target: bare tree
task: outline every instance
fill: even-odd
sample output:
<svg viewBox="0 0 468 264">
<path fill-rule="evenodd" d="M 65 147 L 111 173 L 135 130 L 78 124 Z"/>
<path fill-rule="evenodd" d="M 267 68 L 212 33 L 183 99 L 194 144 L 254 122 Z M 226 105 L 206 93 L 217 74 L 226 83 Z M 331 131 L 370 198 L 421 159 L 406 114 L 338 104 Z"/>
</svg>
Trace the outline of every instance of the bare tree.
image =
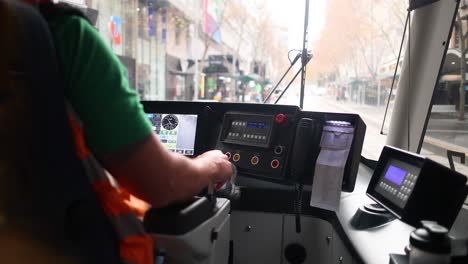
<svg viewBox="0 0 468 264">
<path fill-rule="evenodd" d="M 378 77 L 378 72 L 383 59 L 389 56 L 396 57 L 398 44 L 398 40 L 401 36 L 396 33 L 403 30 L 404 22 L 404 18 L 405 14 L 404 1 L 398 0 L 357 0 L 353 1 L 341 0 L 331 0 L 327 8 L 325 28 L 320 38 L 319 45 L 315 51 L 318 65 L 313 69 L 327 72 L 335 69 L 330 63 L 338 63 L 344 65 L 349 64 L 350 68 L 354 69 L 355 78 L 364 72 L 370 78 L 372 83 L 376 84 Z M 353 13 L 348 11 L 353 9 Z"/>
</svg>

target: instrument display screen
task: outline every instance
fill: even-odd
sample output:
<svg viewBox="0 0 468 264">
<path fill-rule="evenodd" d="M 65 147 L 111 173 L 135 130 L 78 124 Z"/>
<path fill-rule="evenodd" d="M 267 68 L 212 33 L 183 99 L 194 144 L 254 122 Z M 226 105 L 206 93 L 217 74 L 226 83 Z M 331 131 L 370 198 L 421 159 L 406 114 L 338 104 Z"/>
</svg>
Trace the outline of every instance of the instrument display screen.
<svg viewBox="0 0 468 264">
<path fill-rule="evenodd" d="M 389 165 L 389 166 L 385 175 L 385 179 L 386 179 L 394 183 L 399 186 L 401 186 L 402 183 L 405 178 L 407 171 L 403 169 L 393 165 Z"/>
<path fill-rule="evenodd" d="M 194 150 L 197 124 L 198 115 L 176 114 L 172 114 L 148 113 L 147 115 L 153 125 L 153 129 L 159 138 L 164 147 L 173 152 L 176 152 L 188 156 L 194 156 Z"/>
</svg>

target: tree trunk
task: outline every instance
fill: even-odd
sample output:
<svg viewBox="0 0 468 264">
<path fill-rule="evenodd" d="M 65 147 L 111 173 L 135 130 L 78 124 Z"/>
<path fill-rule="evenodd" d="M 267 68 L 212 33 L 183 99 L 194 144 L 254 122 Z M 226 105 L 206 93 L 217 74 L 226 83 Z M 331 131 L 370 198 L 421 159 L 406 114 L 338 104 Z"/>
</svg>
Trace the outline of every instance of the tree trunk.
<svg viewBox="0 0 468 264">
<path fill-rule="evenodd" d="M 466 61 L 465 57 L 466 53 L 466 43 L 465 43 L 463 23 L 461 19 L 460 12 L 458 12 L 457 15 L 458 33 L 460 49 L 461 53 L 460 62 L 460 75 L 459 98 L 459 103 L 458 120 L 463 120 L 465 119 L 464 115 L 465 101 L 465 85 L 466 65 Z"/>
</svg>

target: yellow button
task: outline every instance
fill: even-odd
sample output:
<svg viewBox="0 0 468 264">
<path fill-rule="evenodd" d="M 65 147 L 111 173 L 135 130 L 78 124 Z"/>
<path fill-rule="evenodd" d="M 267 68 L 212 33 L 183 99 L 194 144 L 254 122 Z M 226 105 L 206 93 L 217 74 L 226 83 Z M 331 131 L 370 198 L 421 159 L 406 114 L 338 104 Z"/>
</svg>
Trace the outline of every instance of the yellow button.
<svg viewBox="0 0 468 264">
<path fill-rule="evenodd" d="M 237 153 L 233 155 L 233 161 L 237 162 L 238 161 L 240 160 L 240 154 Z"/>
<path fill-rule="evenodd" d="M 259 158 L 257 156 L 253 156 L 251 159 L 251 164 L 253 165 L 257 165 L 259 161 Z"/>
</svg>

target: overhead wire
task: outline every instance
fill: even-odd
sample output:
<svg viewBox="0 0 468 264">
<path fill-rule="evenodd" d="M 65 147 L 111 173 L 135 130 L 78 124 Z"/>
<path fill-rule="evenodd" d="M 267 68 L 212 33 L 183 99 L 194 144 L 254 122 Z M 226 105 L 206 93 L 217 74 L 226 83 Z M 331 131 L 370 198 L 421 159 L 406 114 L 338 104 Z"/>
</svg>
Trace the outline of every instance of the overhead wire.
<svg viewBox="0 0 468 264">
<path fill-rule="evenodd" d="M 292 61 L 290 56 L 291 52 L 296 51 L 294 52 L 301 53 L 301 51 L 296 49 L 292 49 L 288 51 L 288 59 L 291 65 L 292 63 Z"/>
</svg>

